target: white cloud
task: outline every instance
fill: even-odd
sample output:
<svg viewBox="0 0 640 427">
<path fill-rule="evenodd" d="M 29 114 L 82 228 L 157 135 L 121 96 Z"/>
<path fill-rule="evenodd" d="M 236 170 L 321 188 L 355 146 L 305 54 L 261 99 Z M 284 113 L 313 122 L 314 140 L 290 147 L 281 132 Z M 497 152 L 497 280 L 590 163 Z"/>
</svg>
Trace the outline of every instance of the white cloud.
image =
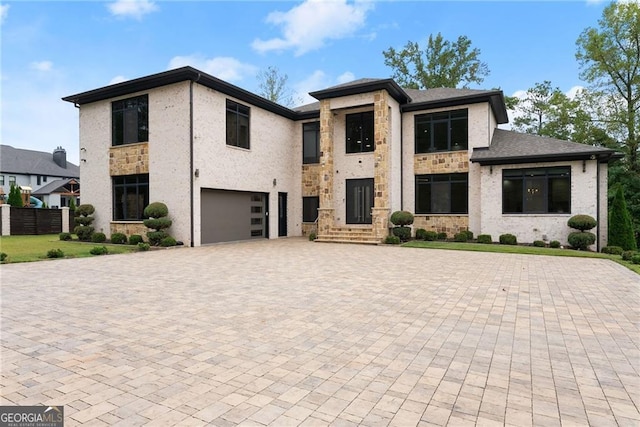
<svg viewBox="0 0 640 427">
<path fill-rule="evenodd" d="M 51 61 L 45 61 L 39 61 L 33 62 L 30 64 L 30 68 L 34 70 L 43 72 L 47 72 L 52 70 L 53 64 Z"/>
<path fill-rule="evenodd" d="M 111 85 L 123 82 L 129 80 L 129 79 L 121 75 L 118 75 L 114 77 L 109 81 L 109 85 Z"/>
<path fill-rule="evenodd" d="M 577 85 L 578 86 L 574 86 L 567 91 L 566 94 L 568 98 L 572 100 L 585 89 L 583 86 Z"/>
<path fill-rule="evenodd" d="M 355 75 L 351 72 L 346 72 L 337 77 L 337 80 L 338 84 L 346 83 L 355 80 Z"/>
<path fill-rule="evenodd" d="M 108 8 L 112 15 L 120 17 L 131 17 L 138 20 L 141 20 L 143 16 L 159 9 L 154 2 L 147 0 L 118 0 L 107 5 Z"/>
<path fill-rule="evenodd" d="M 366 15 L 374 7 L 372 2 L 357 2 L 349 5 L 346 0 L 327 1 L 323 0 L 307 0 L 286 12 L 277 11 L 271 13 L 266 17 L 266 22 L 281 27 L 282 36 L 266 40 L 255 39 L 252 44 L 253 49 L 259 52 L 278 51 L 293 49 L 298 56 L 321 47 L 325 44 L 326 40 L 349 37 L 365 26 Z"/>
<path fill-rule="evenodd" d="M 10 6 L 11 5 L 0 5 L 0 24 L 3 24 L 7 18 Z"/>
<path fill-rule="evenodd" d="M 256 77 L 255 76 L 259 68 L 249 64 L 243 63 L 232 57 L 217 57 L 209 59 L 203 57 L 199 55 L 191 55 L 187 56 L 176 56 L 171 59 L 169 63 L 168 69 L 173 69 L 185 66 L 191 66 L 228 82 L 236 82 L 241 80 L 246 76 Z"/>
</svg>

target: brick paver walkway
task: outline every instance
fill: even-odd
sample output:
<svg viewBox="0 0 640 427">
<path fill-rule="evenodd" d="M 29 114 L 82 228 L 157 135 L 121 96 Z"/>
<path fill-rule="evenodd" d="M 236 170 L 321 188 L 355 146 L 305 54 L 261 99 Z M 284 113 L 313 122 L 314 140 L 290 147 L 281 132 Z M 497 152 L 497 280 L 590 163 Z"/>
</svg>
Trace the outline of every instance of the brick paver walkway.
<svg viewBox="0 0 640 427">
<path fill-rule="evenodd" d="M 300 238 L 25 264 L 1 266 L 1 405 L 65 405 L 65 424 L 118 425 L 338 425 L 397 426 L 432 425 L 634 425 L 640 424 L 639 276 L 614 263 L 602 260 L 310 243 Z"/>
</svg>

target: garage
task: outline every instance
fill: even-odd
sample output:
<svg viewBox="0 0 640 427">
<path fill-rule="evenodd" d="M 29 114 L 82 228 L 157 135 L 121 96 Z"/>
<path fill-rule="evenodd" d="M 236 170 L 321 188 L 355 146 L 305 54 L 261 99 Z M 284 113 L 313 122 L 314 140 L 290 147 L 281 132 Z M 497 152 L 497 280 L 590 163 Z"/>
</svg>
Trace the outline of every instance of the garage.
<svg viewBox="0 0 640 427">
<path fill-rule="evenodd" d="M 258 193 L 208 189 L 201 189 L 201 243 L 204 244 L 264 238 L 268 238 L 267 205 L 267 193 Z"/>
</svg>

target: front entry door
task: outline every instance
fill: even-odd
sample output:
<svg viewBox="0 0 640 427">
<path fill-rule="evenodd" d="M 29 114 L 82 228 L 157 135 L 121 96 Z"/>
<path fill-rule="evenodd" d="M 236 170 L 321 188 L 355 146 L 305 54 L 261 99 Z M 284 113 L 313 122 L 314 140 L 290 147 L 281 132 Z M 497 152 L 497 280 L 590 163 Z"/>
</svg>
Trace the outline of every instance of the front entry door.
<svg viewBox="0 0 640 427">
<path fill-rule="evenodd" d="M 287 236 L 287 193 L 278 193 L 278 237 Z"/>
<path fill-rule="evenodd" d="M 346 224 L 371 224 L 372 220 L 371 211 L 373 206 L 374 196 L 373 188 L 374 186 L 374 179 L 352 179 L 346 180 Z"/>
</svg>

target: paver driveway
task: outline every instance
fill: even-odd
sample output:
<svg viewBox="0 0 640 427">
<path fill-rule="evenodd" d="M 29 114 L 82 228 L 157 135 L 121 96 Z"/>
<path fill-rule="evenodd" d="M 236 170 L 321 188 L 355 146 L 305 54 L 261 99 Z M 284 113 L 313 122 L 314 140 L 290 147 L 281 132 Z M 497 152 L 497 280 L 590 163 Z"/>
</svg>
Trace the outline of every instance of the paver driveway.
<svg viewBox="0 0 640 427">
<path fill-rule="evenodd" d="M 601 260 L 311 243 L 301 239 L 285 239 L 80 259 L 1 266 L 2 405 L 65 405 L 66 425 L 138 425 L 148 423 L 158 425 L 445 425 L 636 425 L 640 424 L 639 276 L 612 262 Z"/>
</svg>

